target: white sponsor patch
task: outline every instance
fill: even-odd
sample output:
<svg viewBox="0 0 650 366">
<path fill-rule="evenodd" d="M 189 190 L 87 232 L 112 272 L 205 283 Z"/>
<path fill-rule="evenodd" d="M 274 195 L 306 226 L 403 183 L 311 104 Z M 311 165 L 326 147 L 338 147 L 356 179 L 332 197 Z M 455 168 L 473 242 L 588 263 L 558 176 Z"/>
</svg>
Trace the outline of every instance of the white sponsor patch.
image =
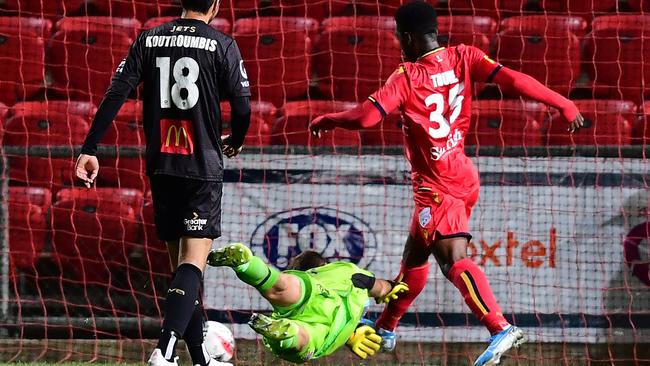
<svg viewBox="0 0 650 366">
<path fill-rule="evenodd" d="M 430 207 L 426 207 L 421 210 L 419 214 L 419 223 L 421 227 L 425 228 L 431 220 L 432 216 L 431 215 L 431 209 Z"/>
<path fill-rule="evenodd" d="M 207 223 L 207 219 L 201 219 L 197 213 L 193 211 L 193 218 L 191 219 L 184 219 L 184 225 L 186 226 L 186 230 L 189 231 L 199 231 L 203 230 L 204 225 L 208 224 Z"/>
<path fill-rule="evenodd" d="M 242 60 L 240 60 L 239 67 L 241 75 L 244 79 L 248 79 L 247 71 L 244 66 L 244 61 Z"/>
</svg>

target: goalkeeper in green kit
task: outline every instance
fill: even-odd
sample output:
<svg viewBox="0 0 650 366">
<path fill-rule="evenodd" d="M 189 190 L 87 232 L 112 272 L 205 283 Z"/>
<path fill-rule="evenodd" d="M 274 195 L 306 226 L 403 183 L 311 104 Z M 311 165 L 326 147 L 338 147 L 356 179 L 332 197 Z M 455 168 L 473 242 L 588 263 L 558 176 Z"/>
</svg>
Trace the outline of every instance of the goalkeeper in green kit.
<svg viewBox="0 0 650 366">
<path fill-rule="evenodd" d="M 345 344 L 362 359 L 373 355 L 380 347 L 381 339 L 370 326 L 359 324 L 371 297 L 379 303 L 386 303 L 397 298 L 399 294 L 409 290 L 405 284 L 375 278 L 372 273 L 347 262 L 330 263 L 316 251 L 305 251 L 293 259 L 288 270 L 281 272 L 266 264 L 261 258 L 254 256 L 248 247 L 240 243 L 235 243 L 211 252 L 207 259 L 210 266 L 227 266 L 232 268 L 240 280 L 256 288 L 271 304 L 274 310 L 271 315 L 253 314 L 249 324 L 256 332 L 263 336 L 264 343 L 276 356 L 291 362 L 300 363 L 329 355 Z"/>
</svg>

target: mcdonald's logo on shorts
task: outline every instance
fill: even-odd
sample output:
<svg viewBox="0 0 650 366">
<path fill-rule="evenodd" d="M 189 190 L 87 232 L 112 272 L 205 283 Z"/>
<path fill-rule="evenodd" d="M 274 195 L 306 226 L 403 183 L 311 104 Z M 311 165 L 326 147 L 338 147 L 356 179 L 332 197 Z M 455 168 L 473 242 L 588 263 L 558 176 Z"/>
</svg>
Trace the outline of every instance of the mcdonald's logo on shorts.
<svg viewBox="0 0 650 366">
<path fill-rule="evenodd" d="M 193 154 L 193 139 L 194 135 L 192 122 L 185 120 L 176 120 L 164 119 L 160 121 L 161 152 L 163 153 L 187 155 Z"/>
</svg>

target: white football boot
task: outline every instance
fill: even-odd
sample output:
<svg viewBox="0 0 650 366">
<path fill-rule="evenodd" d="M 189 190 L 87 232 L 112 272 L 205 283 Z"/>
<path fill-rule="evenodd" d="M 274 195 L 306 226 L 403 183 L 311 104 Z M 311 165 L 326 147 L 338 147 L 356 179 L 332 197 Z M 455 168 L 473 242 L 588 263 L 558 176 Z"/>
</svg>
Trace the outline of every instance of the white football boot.
<svg viewBox="0 0 650 366">
<path fill-rule="evenodd" d="M 148 361 L 148 366 L 178 366 L 178 357 L 175 357 L 173 361 L 169 361 L 165 359 L 160 349 L 156 348 L 151 355 Z"/>
</svg>

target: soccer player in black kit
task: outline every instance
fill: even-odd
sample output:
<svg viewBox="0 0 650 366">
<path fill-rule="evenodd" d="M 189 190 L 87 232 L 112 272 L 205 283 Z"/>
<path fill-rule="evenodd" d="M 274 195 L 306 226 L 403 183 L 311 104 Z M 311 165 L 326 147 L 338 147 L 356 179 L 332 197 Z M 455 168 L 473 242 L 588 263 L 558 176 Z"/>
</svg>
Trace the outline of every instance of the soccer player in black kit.
<svg viewBox="0 0 650 366">
<path fill-rule="evenodd" d="M 151 185 L 157 233 L 167 244 L 174 276 L 165 300 L 165 314 L 159 341 L 149 360 L 149 365 L 159 366 L 177 365 L 175 349 L 178 338 L 184 338 L 194 365 L 217 365 L 217 361 L 209 357 L 203 346 L 203 310 L 199 293 L 207 258 L 213 240 L 221 235 L 221 208 L 223 165 L 223 155 L 234 158 L 240 151 L 250 122 L 249 83 L 240 52 L 234 40 L 207 25 L 217 15 L 220 0 L 181 0 L 183 11 L 181 18 L 141 33 L 131 47 L 127 56 L 120 64 L 98 110 L 75 167 L 75 174 L 90 188 L 99 173 L 99 164 L 96 157 L 97 145 L 129 94 L 143 82 L 144 129 L 146 138 L 146 166 Z M 232 108 L 232 135 L 221 138 L 221 114 L 219 101 L 227 98 Z"/>
</svg>

